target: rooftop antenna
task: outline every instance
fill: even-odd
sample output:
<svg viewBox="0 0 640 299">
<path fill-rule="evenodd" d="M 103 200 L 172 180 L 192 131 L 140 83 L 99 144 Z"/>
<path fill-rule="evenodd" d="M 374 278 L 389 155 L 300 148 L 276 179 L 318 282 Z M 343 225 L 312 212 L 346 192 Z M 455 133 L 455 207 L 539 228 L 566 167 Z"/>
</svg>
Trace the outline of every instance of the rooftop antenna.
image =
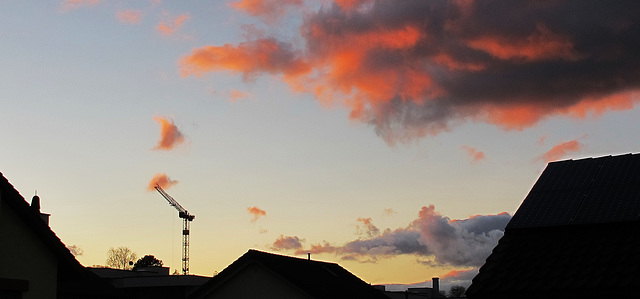
<svg viewBox="0 0 640 299">
<path fill-rule="evenodd" d="M 168 194 L 156 183 L 154 187 L 169 203 L 172 206 L 179 212 L 179 218 L 183 218 L 183 231 L 182 233 L 183 237 L 182 260 L 182 275 L 189 275 L 189 232 L 190 222 L 194 220 L 195 216 L 191 214 L 184 208 L 173 198 Z"/>
</svg>

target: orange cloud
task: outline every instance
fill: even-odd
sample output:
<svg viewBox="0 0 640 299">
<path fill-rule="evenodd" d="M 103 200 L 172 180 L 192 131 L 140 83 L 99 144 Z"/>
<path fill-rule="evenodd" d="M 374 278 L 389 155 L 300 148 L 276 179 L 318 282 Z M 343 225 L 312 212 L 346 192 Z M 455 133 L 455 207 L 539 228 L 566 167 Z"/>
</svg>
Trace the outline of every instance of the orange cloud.
<svg viewBox="0 0 640 299">
<path fill-rule="evenodd" d="M 152 118 L 161 126 L 161 136 L 160 140 L 157 145 L 154 149 L 159 150 L 171 150 L 177 145 L 183 142 L 184 140 L 183 134 L 179 131 L 176 125 L 170 120 L 163 116 L 164 117 L 156 117 Z"/>
<path fill-rule="evenodd" d="M 485 159 L 485 155 L 482 151 L 478 151 L 477 149 L 465 145 L 461 147 L 473 160 L 473 162 L 477 162 L 482 160 Z"/>
<path fill-rule="evenodd" d="M 130 24 L 137 24 L 141 21 L 142 17 L 142 13 L 138 11 L 134 10 L 121 10 L 116 13 L 116 16 L 117 20 L 123 23 Z"/>
<path fill-rule="evenodd" d="M 577 118 L 587 118 L 590 114 L 594 116 L 599 116 L 608 111 L 620 111 L 633 109 L 635 104 L 640 98 L 640 91 L 624 91 L 605 96 L 597 97 L 586 97 L 575 105 L 569 108 L 566 113 Z"/>
<path fill-rule="evenodd" d="M 98 0 L 66 0 L 62 2 L 61 7 L 64 10 L 69 10 L 78 8 L 82 6 L 91 6 L 99 4 L 102 1 Z"/>
<path fill-rule="evenodd" d="M 549 162 L 558 160 L 564 157 L 566 154 L 579 151 L 583 146 L 578 140 L 572 140 L 556 145 L 539 157 L 539 159 Z"/>
<path fill-rule="evenodd" d="M 289 76 L 296 76 L 309 72 L 310 68 L 306 63 L 297 57 L 296 53 L 289 50 L 286 46 L 279 43 L 273 39 L 262 39 L 251 42 L 241 43 L 237 46 L 226 44 L 222 46 L 208 46 L 193 50 L 192 54 L 181 59 L 179 63 L 181 75 L 184 77 L 191 75 L 198 76 L 209 71 L 227 70 L 243 73 L 246 79 L 251 78 L 253 74 L 261 72 L 276 73 L 282 73 Z"/>
<path fill-rule="evenodd" d="M 340 106 L 349 110 L 350 119 L 373 126 L 377 134 L 390 144 L 409 142 L 417 138 L 439 134 L 467 121 L 486 122 L 507 130 L 523 130 L 551 117 L 564 116 L 579 118 L 597 116 L 605 112 L 632 109 L 640 100 L 640 79 L 634 66 L 640 65 L 634 38 L 640 19 L 640 12 L 627 1 L 606 5 L 596 2 L 576 11 L 570 1 L 559 0 L 525 10 L 520 2 L 495 0 L 477 1 L 399 1 L 335 0 L 306 14 L 297 35 L 286 41 L 267 36 L 267 32 L 277 32 L 277 28 L 270 28 L 237 44 L 211 45 L 196 48 L 178 61 L 181 76 L 198 76 L 215 71 L 229 71 L 242 74 L 245 80 L 266 74 L 282 78 L 293 91 L 313 94 L 326 107 Z M 230 5 L 259 17 L 275 13 L 266 5 L 276 0 L 239 0 Z M 575 22 L 565 22 L 557 11 L 572 11 Z M 580 28 L 601 28 L 598 35 Z M 298 1 L 290 0 L 285 6 L 296 6 Z"/>
<path fill-rule="evenodd" d="M 256 222 L 260 217 L 265 216 L 266 216 L 266 211 L 265 211 L 261 209 L 256 206 L 252 207 L 247 208 L 247 210 L 252 217 L 253 217 L 251 221 L 252 222 Z"/>
<path fill-rule="evenodd" d="M 477 271 L 477 269 L 472 269 L 474 270 L 451 270 L 439 278 L 444 279 L 455 277 L 458 277 L 467 274 L 467 272 L 472 271 Z"/>
<path fill-rule="evenodd" d="M 160 186 L 161 188 L 166 189 L 167 189 L 178 183 L 178 181 L 170 179 L 165 173 L 158 173 L 152 178 L 148 185 L 148 190 L 151 191 L 155 190 L 155 188 L 156 184 Z"/>
<path fill-rule="evenodd" d="M 237 90 L 233 89 L 235 90 L 231 90 L 230 94 L 231 100 L 232 101 L 234 102 L 247 97 L 251 95 L 250 94 L 246 92 L 244 92 Z"/>
<path fill-rule="evenodd" d="M 502 59 L 520 59 L 528 61 L 545 60 L 554 59 L 577 60 L 582 56 L 575 51 L 572 41 L 568 38 L 552 32 L 545 25 L 538 25 L 537 30 L 529 35 L 522 38 L 514 38 L 492 37 L 488 36 L 484 37 L 480 37 L 469 41 L 469 46 L 475 49 L 484 51 L 495 57 Z"/>
<path fill-rule="evenodd" d="M 168 21 L 164 21 L 160 22 L 161 23 L 156 26 L 156 30 L 162 34 L 162 35 L 167 36 L 173 35 L 174 33 L 182 27 L 183 23 L 189 19 L 189 17 L 187 14 L 183 14 L 173 19 Z"/>
</svg>

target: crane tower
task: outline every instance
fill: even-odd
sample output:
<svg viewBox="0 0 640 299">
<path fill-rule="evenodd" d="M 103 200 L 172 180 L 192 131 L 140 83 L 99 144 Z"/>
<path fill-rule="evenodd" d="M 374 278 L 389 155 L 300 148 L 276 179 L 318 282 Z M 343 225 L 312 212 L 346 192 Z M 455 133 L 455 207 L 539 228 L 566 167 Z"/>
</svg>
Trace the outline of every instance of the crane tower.
<svg viewBox="0 0 640 299">
<path fill-rule="evenodd" d="M 183 230 L 182 234 L 183 238 L 182 257 L 182 271 L 183 275 L 188 275 L 189 269 L 189 231 L 190 223 L 195 217 L 195 215 L 189 214 L 189 212 L 184 208 L 173 198 L 168 194 L 157 184 L 154 187 L 169 203 L 172 206 L 179 212 L 179 218 L 183 218 Z"/>
</svg>

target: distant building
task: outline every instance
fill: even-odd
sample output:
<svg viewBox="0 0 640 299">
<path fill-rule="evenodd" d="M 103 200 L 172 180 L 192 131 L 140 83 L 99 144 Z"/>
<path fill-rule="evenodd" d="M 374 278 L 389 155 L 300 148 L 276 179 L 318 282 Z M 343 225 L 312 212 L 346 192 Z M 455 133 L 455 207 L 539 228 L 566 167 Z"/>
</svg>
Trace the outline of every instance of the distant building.
<svg viewBox="0 0 640 299">
<path fill-rule="evenodd" d="M 252 298 L 348 298 L 389 299 L 383 293 L 363 281 L 337 264 L 284 256 L 254 250 L 250 250 L 193 293 L 189 299 L 210 299 L 231 298 L 235 299 Z"/>
<path fill-rule="evenodd" d="M 432 288 L 427 287 L 409 288 L 405 291 L 384 291 L 384 286 L 380 286 L 384 292 L 385 295 L 392 299 L 414 299 L 437 298 L 443 298 L 440 293 L 439 284 L 439 278 L 435 276 L 432 280 Z"/>
<path fill-rule="evenodd" d="M 549 163 L 507 226 L 503 236 L 474 279 L 466 293 L 469 298 L 623 298 L 638 297 L 640 282 L 640 154 L 625 155 L 562 161 Z"/>
<path fill-rule="evenodd" d="M 120 294 L 107 283 L 83 267 L 48 226 L 48 220 L 49 214 L 40 213 L 40 200 L 39 196 L 33 196 L 31 207 L 0 172 L 0 299 L 35 298 L 117 298 Z"/>
<path fill-rule="evenodd" d="M 87 268 L 103 279 L 107 281 L 114 287 L 129 298 L 142 299 L 185 299 L 189 294 L 208 281 L 211 277 L 192 275 L 169 275 L 169 267 L 150 267 L 148 268 L 142 268 L 132 271 L 107 268 Z"/>
</svg>

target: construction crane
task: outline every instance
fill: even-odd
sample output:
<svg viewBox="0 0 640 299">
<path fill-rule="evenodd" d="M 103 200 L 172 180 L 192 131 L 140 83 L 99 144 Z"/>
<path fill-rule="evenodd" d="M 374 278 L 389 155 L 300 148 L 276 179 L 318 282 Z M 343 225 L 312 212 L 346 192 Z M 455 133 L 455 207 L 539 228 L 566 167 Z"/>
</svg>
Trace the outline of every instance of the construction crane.
<svg viewBox="0 0 640 299">
<path fill-rule="evenodd" d="M 179 212 L 179 218 L 183 218 L 183 231 L 182 233 L 183 237 L 182 260 L 182 271 L 183 275 L 188 275 L 189 271 L 189 232 L 190 222 L 194 220 L 195 216 L 191 214 L 183 207 L 173 198 L 168 194 L 157 184 L 154 187 L 169 203 L 172 206 Z"/>
</svg>

